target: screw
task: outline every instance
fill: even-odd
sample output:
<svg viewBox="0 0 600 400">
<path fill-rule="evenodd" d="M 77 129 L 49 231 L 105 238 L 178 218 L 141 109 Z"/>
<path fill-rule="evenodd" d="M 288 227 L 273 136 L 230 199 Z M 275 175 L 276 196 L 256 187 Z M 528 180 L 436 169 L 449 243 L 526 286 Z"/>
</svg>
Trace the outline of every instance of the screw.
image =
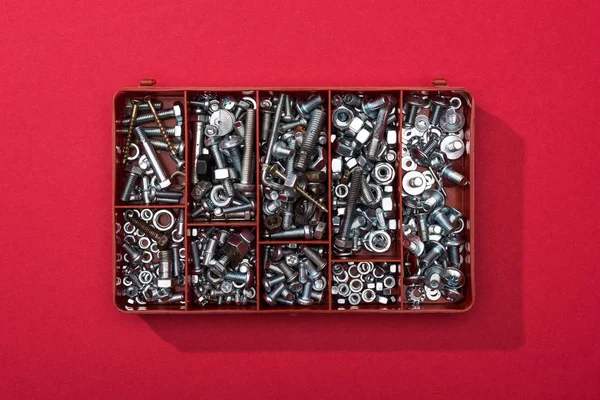
<svg viewBox="0 0 600 400">
<path fill-rule="evenodd" d="M 428 229 L 428 216 L 430 216 L 426 213 L 420 213 L 416 214 L 417 218 L 418 230 L 419 236 L 422 241 L 425 242 L 429 240 Z"/>
<path fill-rule="evenodd" d="M 304 284 L 302 293 L 301 297 L 297 298 L 296 300 L 299 304 L 304 306 L 308 306 L 313 304 L 313 301 L 311 297 L 313 282 L 309 281 Z"/>
<path fill-rule="evenodd" d="M 426 253 L 424 258 L 419 263 L 424 267 L 422 268 L 426 268 L 432 264 L 437 260 L 441 258 L 445 258 L 446 254 L 446 250 L 439 242 L 435 241 L 430 241 L 426 243 L 425 248 Z"/>
<path fill-rule="evenodd" d="M 160 111 L 156 112 L 156 116 L 161 120 L 173 118 L 177 118 L 180 123 L 182 120 L 181 113 L 181 109 L 179 105 L 175 105 L 172 109 Z M 146 114 L 138 115 L 135 121 L 136 126 L 155 120 L 155 115 L 152 113 Z M 127 125 L 131 122 L 131 118 L 124 118 L 126 119 L 116 121 L 117 124 Z"/>
<path fill-rule="evenodd" d="M 377 160 L 380 146 L 384 138 L 384 134 L 386 130 L 387 122 L 390 112 L 391 108 L 391 104 L 388 102 L 382 106 L 377 113 L 377 117 L 368 149 L 365 155 L 368 159 L 373 160 Z"/>
<path fill-rule="evenodd" d="M 347 198 L 347 202 L 345 216 L 340 234 L 335 238 L 334 245 L 340 249 L 348 249 L 352 247 L 352 242 L 350 239 L 350 234 L 351 226 L 355 216 L 358 198 L 361 190 L 362 168 L 356 166 L 351 173 L 351 182 Z"/>
<path fill-rule="evenodd" d="M 428 218 L 428 222 L 431 224 L 437 223 L 447 233 L 453 232 L 456 228 L 453 223 L 449 220 L 447 216 L 444 212 L 444 208 L 440 207 L 431 212 Z"/>
<path fill-rule="evenodd" d="M 279 97 L 277 106 L 275 111 L 275 115 L 268 140 L 267 149 L 265 157 L 265 164 L 270 164 L 272 155 L 272 150 L 276 141 L 278 132 L 278 126 L 280 122 L 283 108 L 283 104 L 287 95 L 282 93 Z"/>
<path fill-rule="evenodd" d="M 260 141 L 267 141 L 269 138 L 269 133 L 271 126 L 272 119 L 274 112 L 268 108 L 272 107 L 270 106 L 266 107 L 264 99 L 260 104 L 261 108 L 262 118 L 261 116 L 262 122 Z"/>
<path fill-rule="evenodd" d="M 464 244 L 465 240 L 461 237 L 455 234 L 452 234 L 442 239 L 441 243 L 448 248 L 448 257 L 450 261 L 453 265 L 460 265 L 460 246 Z"/>
<path fill-rule="evenodd" d="M 223 155 L 220 151 L 218 147 L 218 142 L 212 138 L 206 138 L 205 144 L 208 148 L 218 169 L 223 169 L 227 167 Z M 233 186 L 233 182 L 229 178 L 223 179 L 223 186 L 226 193 L 228 197 L 233 197 L 235 194 Z"/>
<path fill-rule="evenodd" d="M 442 111 L 447 108 L 449 104 L 448 100 L 444 97 L 440 96 L 437 96 L 431 99 L 431 110 L 430 121 L 431 125 L 436 126 L 439 124 L 440 119 Z"/>
<path fill-rule="evenodd" d="M 168 147 L 169 151 L 174 159 L 177 159 L 178 155 L 176 150 L 171 141 L 163 126 L 159 117 L 154 107 L 150 98 L 145 99 L 158 127 L 160 130 L 164 140 Z"/>
<path fill-rule="evenodd" d="M 264 297 L 265 301 L 271 306 L 275 306 L 277 304 L 276 300 L 278 296 L 282 293 L 285 288 L 285 284 L 284 283 L 280 283 L 279 285 L 270 292 L 269 293 L 265 293 L 263 297 Z"/>
<path fill-rule="evenodd" d="M 268 232 L 264 234 L 268 238 L 275 240 L 286 239 L 302 238 L 309 240 L 313 238 L 313 232 L 312 227 L 306 225 L 293 229 L 269 234 Z"/>
<path fill-rule="evenodd" d="M 163 136 L 159 128 L 141 127 L 142 130 L 147 137 Z M 181 137 L 181 126 L 175 126 L 173 127 L 168 127 L 164 129 L 170 137 Z M 125 135 L 127 134 L 128 130 L 127 128 L 117 128 L 116 131 Z"/>
<path fill-rule="evenodd" d="M 314 109 L 311 114 L 310 121 L 308 125 L 306 135 L 303 140 L 301 148 L 296 156 L 295 165 L 296 170 L 301 171 L 306 171 L 310 158 L 314 153 L 319 135 L 323 127 L 325 119 L 325 112 L 320 109 Z"/>
<path fill-rule="evenodd" d="M 297 105 L 297 109 L 299 110 L 301 114 L 305 115 L 309 114 L 323 103 L 323 99 L 320 94 L 316 94 L 316 95 L 307 101 L 302 103 L 299 102 Z"/>
<path fill-rule="evenodd" d="M 219 142 L 219 149 L 223 150 L 227 150 L 231 159 L 231 163 L 234 169 L 240 173 L 242 169 L 240 148 L 239 147 L 244 140 L 243 137 L 236 135 L 230 135 Z"/>
<path fill-rule="evenodd" d="M 415 125 L 415 120 L 418 110 L 423 105 L 423 101 L 420 96 L 414 95 L 410 95 L 405 99 L 405 103 L 409 105 L 407 125 L 411 127 Z"/>
<path fill-rule="evenodd" d="M 132 132 L 134 127 L 138 109 L 139 101 L 135 99 L 131 100 L 132 108 L 130 121 L 127 133 L 126 142 L 123 152 L 123 158 L 122 162 L 125 163 L 127 160 L 129 153 L 129 148 L 131 143 L 132 137 Z"/>
<path fill-rule="evenodd" d="M 304 255 L 311 261 L 315 264 L 316 268 L 320 271 L 321 270 L 327 266 L 327 261 L 320 256 L 316 251 L 306 245 L 301 245 L 299 248 L 299 252 Z"/>
<path fill-rule="evenodd" d="M 167 250 L 162 250 L 158 252 L 159 262 L 157 287 L 172 287 L 171 261 L 172 259 L 171 252 Z"/>
</svg>

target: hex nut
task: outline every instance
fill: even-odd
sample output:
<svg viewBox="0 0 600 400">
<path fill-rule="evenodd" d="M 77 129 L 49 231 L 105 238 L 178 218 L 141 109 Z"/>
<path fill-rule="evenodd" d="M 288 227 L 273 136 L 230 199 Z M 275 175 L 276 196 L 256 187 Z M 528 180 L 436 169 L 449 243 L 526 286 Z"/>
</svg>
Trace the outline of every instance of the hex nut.
<svg viewBox="0 0 600 400">
<path fill-rule="evenodd" d="M 359 151 L 356 141 L 348 138 L 342 138 L 335 142 L 334 143 L 334 151 L 335 153 L 344 157 L 355 157 Z"/>
<path fill-rule="evenodd" d="M 314 234 L 314 238 L 318 240 L 321 240 L 323 237 L 325 233 L 327 225 L 327 223 L 323 221 L 320 221 L 315 228 Z"/>
<path fill-rule="evenodd" d="M 214 169 L 214 179 L 219 181 L 227 179 L 237 179 L 238 177 L 237 171 L 233 168 L 222 168 L 218 169 Z"/>
</svg>

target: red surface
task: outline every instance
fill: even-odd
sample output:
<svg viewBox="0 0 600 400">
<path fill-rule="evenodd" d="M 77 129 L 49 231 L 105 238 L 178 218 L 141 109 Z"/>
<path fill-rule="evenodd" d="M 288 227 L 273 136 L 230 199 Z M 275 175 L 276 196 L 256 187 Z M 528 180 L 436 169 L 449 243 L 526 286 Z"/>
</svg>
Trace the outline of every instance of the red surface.
<svg viewBox="0 0 600 400">
<path fill-rule="evenodd" d="M 84 2 L 68 5 L 5 0 L 0 3 L 0 117 L 4 133 L 0 154 L 2 226 L 0 232 L 3 298 L 0 317 L 0 380 L 3 398 L 206 398 L 302 397 L 371 398 L 430 397 L 457 398 L 599 398 L 600 390 L 596 382 L 599 370 L 598 221 L 593 187 L 598 181 L 599 39 L 600 3 L 592 1 L 537 3 L 532 2 L 414 1 L 407 4 L 339 1 L 317 2 L 210 2 L 191 5 L 169 2 Z M 150 75 L 161 85 L 286 85 L 351 86 L 421 85 L 437 75 L 473 91 L 477 101 L 477 301 L 472 311 L 462 315 L 386 315 L 145 316 L 118 314 L 111 301 L 111 229 L 110 122 L 112 93 Z"/>
</svg>

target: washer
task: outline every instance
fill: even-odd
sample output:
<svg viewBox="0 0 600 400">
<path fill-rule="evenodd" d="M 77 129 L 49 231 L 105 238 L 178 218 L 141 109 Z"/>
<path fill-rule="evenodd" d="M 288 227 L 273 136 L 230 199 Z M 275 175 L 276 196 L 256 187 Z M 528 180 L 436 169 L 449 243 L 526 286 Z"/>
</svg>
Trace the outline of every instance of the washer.
<svg viewBox="0 0 600 400">
<path fill-rule="evenodd" d="M 175 219 L 173 215 L 170 211 L 166 210 L 158 210 L 154 215 L 153 219 L 152 220 L 153 224 L 158 230 L 163 231 L 168 231 L 172 229 L 175 223 Z M 170 219 L 168 224 L 164 225 L 160 223 L 160 219 L 162 215 L 167 215 Z"/>
<path fill-rule="evenodd" d="M 414 161 L 410 155 L 407 155 L 402 157 L 402 169 L 407 172 L 416 170 L 417 169 L 417 165 Z"/>
<path fill-rule="evenodd" d="M 408 171 L 404 176 L 402 182 L 402 187 L 405 192 L 410 195 L 416 196 L 421 194 L 425 191 L 426 187 L 426 179 L 422 173 L 417 171 Z"/>
<path fill-rule="evenodd" d="M 129 153 L 127 159 L 129 161 L 133 161 L 137 159 L 140 155 L 140 150 L 137 144 L 135 143 L 131 143 L 129 149 Z M 134 149 L 133 156 L 131 153 L 131 149 Z"/>
<path fill-rule="evenodd" d="M 230 112 L 224 109 L 220 109 L 212 114 L 210 117 L 210 125 L 215 125 L 218 129 L 218 136 L 222 136 L 226 135 L 232 131 L 235 120 L 234 115 Z"/>
</svg>

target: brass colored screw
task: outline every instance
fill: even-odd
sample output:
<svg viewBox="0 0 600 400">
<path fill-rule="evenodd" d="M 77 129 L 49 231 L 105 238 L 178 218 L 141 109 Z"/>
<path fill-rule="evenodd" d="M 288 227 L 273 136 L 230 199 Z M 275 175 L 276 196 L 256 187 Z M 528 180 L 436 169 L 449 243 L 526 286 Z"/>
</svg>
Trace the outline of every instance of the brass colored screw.
<svg viewBox="0 0 600 400">
<path fill-rule="evenodd" d="M 173 145 L 171 140 L 164 128 L 156 111 L 150 97 L 146 97 L 145 100 L 160 130 L 164 140 L 167 144 L 169 151 L 176 160 L 178 157 L 177 150 Z"/>
<path fill-rule="evenodd" d="M 294 189 L 304 197 L 313 203 L 323 211 L 329 213 L 326 207 L 304 190 L 295 184 Z M 267 167 L 266 165 L 268 174 L 274 175 L 285 181 L 286 176 L 278 169 L 276 165 L 272 165 Z"/>
<path fill-rule="evenodd" d="M 132 105 L 132 109 L 131 118 L 127 133 L 126 144 L 124 148 L 123 157 L 123 164 L 125 164 L 127 160 L 129 153 L 129 148 L 131 144 L 132 138 L 132 134 L 136 119 L 138 109 L 139 101 L 134 99 L 131 101 Z"/>
</svg>

